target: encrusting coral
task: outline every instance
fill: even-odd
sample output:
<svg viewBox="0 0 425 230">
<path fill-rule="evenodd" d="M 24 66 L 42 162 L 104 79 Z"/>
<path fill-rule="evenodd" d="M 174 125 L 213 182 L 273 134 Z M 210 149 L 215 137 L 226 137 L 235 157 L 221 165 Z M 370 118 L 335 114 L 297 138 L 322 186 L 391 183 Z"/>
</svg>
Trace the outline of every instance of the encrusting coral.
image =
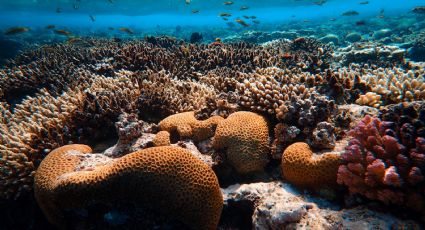
<svg viewBox="0 0 425 230">
<path fill-rule="evenodd" d="M 186 112 L 172 115 L 162 120 L 159 124 L 159 128 L 164 131 L 168 131 L 170 133 L 177 132 L 181 138 L 190 138 L 196 141 L 203 140 L 213 136 L 216 128 L 221 120 L 225 119 L 219 116 L 215 116 L 211 117 L 206 120 L 196 120 L 193 110 L 192 112 Z"/>
<path fill-rule="evenodd" d="M 238 173 L 244 174 L 263 170 L 265 165 L 268 163 L 269 153 L 269 133 L 267 120 L 262 116 L 252 112 L 241 111 L 232 114 L 227 118 L 218 124 L 213 140 L 213 147 L 216 149 L 224 149 L 226 154 L 226 158 L 231 165 L 235 168 Z"/>
<path fill-rule="evenodd" d="M 425 173 L 425 137 L 414 131 L 423 128 L 423 122 L 414 124 L 405 119 L 391 119 L 391 121 L 383 121 L 375 117 L 366 116 L 360 121 L 356 127 L 349 132 L 349 135 L 353 137 L 342 156 L 344 162 L 340 167 L 338 171 L 338 183 L 346 185 L 352 194 L 361 194 L 372 200 L 379 200 L 386 204 L 394 204 L 403 207 L 407 207 L 425 215 L 424 171 Z M 384 112 L 383 117 L 390 118 L 389 112 Z M 423 120 L 425 112 L 422 106 L 421 116 Z"/>
<path fill-rule="evenodd" d="M 283 153 L 281 166 L 283 177 L 290 182 L 298 186 L 303 187 L 318 188 L 324 185 L 336 185 L 338 168 L 342 159 L 338 154 L 328 153 L 321 155 L 314 154 L 307 143 L 298 142 L 287 147 Z"/>
<path fill-rule="evenodd" d="M 193 229 L 216 229 L 218 224 L 223 204 L 223 199 L 217 179 L 211 168 L 196 158 L 187 150 L 177 147 L 166 146 L 162 147 L 154 147 L 138 151 L 119 158 L 112 159 L 98 154 L 91 154 L 91 148 L 85 145 L 67 145 L 54 150 L 43 160 L 35 175 L 35 194 L 38 202 L 50 222 L 61 228 L 66 221 L 65 216 L 65 210 L 76 210 L 83 209 L 93 203 L 117 204 L 127 201 L 134 202 L 142 208 L 155 211 L 170 218 L 179 220 Z M 122 183 L 126 184 L 130 181 L 132 185 L 127 187 Z"/>
</svg>

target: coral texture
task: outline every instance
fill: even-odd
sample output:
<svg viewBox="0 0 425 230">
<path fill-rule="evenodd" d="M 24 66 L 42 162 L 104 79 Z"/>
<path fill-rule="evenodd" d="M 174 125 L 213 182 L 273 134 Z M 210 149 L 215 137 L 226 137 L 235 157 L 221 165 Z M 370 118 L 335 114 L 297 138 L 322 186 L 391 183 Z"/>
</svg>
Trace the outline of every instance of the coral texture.
<svg viewBox="0 0 425 230">
<path fill-rule="evenodd" d="M 97 202 L 112 204 L 123 202 L 127 200 L 140 205 L 144 208 L 151 209 L 169 217 L 179 220 L 194 229 L 216 229 L 220 216 L 223 200 L 216 176 L 208 166 L 193 156 L 188 151 L 178 147 L 154 147 L 138 151 L 116 159 L 111 159 L 101 155 L 90 154 L 91 150 L 87 145 L 68 145 L 54 150 L 45 158 L 36 172 L 35 181 L 35 192 L 37 200 L 43 211 L 52 223 L 58 226 L 65 222 L 64 211 L 68 209 L 80 209 Z M 132 186 L 124 186 L 130 181 Z"/>
<path fill-rule="evenodd" d="M 287 147 L 283 153 L 281 167 L 284 178 L 295 185 L 303 187 L 311 187 L 336 184 L 338 168 L 340 164 L 341 159 L 339 155 L 331 153 L 327 153 L 322 155 L 315 155 L 312 151 L 308 144 L 302 142 L 298 142 Z"/>
<path fill-rule="evenodd" d="M 159 131 L 155 136 L 153 140 L 153 145 L 156 146 L 167 146 L 171 145 L 170 138 L 170 133 L 167 131 Z"/>
<path fill-rule="evenodd" d="M 232 114 L 227 118 L 219 123 L 213 139 L 213 147 L 216 149 L 224 149 L 226 153 L 226 158 L 229 162 L 239 173 L 243 174 L 258 171 L 262 171 L 268 161 L 269 147 L 269 134 L 267 121 L 263 116 L 250 112 L 241 111 Z"/>
<path fill-rule="evenodd" d="M 360 121 L 356 127 L 349 132 L 349 135 L 353 137 L 342 156 L 344 161 L 338 171 L 338 183 L 346 185 L 351 193 L 355 193 L 363 195 L 370 199 L 382 201 L 387 204 L 394 204 L 405 207 L 424 213 L 425 202 L 424 183 L 425 159 L 425 140 L 424 136 L 418 136 L 415 132 L 415 126 L 409 122 L 403 123 L 397 120 L 389 121 L 382 121 L 378 118 L 367 116 Z"/>
<path fill-rule="evenodd" d="M 208 138 L 213 136 L 215 129 L 219 123 L 223 118 L 219 116 L 213 116 L 206 120 L 197 120 L 195 117 L 194 112 L 184 112 L 186 113 L 181 113 L 169 116 L 160 122 L 159 125 L 160 129 L 164 131 L 168 131 L 170 133 L 177 132 L 181 138 L 191 138 L 196 141 L 200 141 Z"/>
</svg>

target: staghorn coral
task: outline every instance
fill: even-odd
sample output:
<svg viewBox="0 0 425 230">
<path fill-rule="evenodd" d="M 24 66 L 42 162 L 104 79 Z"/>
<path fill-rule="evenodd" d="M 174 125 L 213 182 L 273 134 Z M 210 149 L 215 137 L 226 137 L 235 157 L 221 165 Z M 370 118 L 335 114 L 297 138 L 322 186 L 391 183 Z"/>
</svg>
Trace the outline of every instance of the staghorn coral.
<svg viewBox="0 0 425 230">
<path fill-rule="evenodd" d="M 45 158 L 36 172 L 35 181 L 35 193 L 38 202 L 49 221 L 60 227 L 66 227 L 65 210 L 84 208 L 93 203 L 119 204 L 128 201 L 134 202 L 143 208 L 153 210 L 170 218 L 174 218 L 186 224 L 193 229 L 216 229 L 223 204 L 223 199 L 217 179 L 213 171 L 205 164 L 193 156 L 188 151 L 178 147 L 154 147 L 138 151 L 116 159 L 111 159 L 91 153 L 90 147 L 83 145 L 68 145 L 54 150 Z M 122 186 L 123 182 L 132 181 L 132 187 Z"/>
<path fill-rule="evenodd" d="M 290 182 L 298 186 L 313 188 L 317 186 L 330 185 L 334 185 L 336 184 L 338 168 L 340 164 L 341 158 L 339 155 L 331 153 L 327 153 L 320 155 L 314 154 L 308 144 L 302 142 L 298 142 L 287 147 L 283 153 L 281 167 L 283 177 Z"/>
<path fill-rule="evenodd" d="M 156 146 L 167 146 L 171 145 L 170 138 L 170 133 L 167 131 L 159 131 L 155 136 L 153 140 L 153 145 Z"/>
<path fill-rule="evenodd" d="M 173 115 L 166 118 L 159 123 L 159 128 L 170 133 L 177 132 L 181 138 L 190 138 L 196 141 L 201 141 L 213 136 L 215 130 L 217 126 L 223 119 L 222 117 L 218 116 L 213 116 L 206 120 L 197 120 L 194 115 L 194 111 L 190 112 L 186 112 Z"/>
<path fill-rule="evenodd" d="M 379 118 L 371 117 L 367 115 L 349 133 L 353 138 L 349 143 L 344 154 L 342 156 L 344 162 L 340 167 L 338 171 L 338 183 L 346 185 L 352 194 L 361 194 L 372 200 L 379 200 L 386 204 L 394 204 L 403 207 L 407 207 L 420 213 L 425 214 L 425 209 L 424 178 L 423 173 L 425 169 L 425 140 L 424 136 L 418 136 L 409 130 L 410 123 L 402 123 L 396 120 L 391 121 L 381 121 Z M 407 138 L 406 134 L 412 135 Z"/>
<path fill-rule="evenodd" d="M 218 149 L 225 149 L 226 154 L 226 158 L 231 165 L 235 168 L 238 173 L 244 174 L 263 170 L 264 166 L 268 163 L 269 143 L 268 122 L 263 116 L 250 112 L 241 111 L 232 114 L 227 118 L 219 123 L 213 139 L 213 148 Z"/>
</svg>

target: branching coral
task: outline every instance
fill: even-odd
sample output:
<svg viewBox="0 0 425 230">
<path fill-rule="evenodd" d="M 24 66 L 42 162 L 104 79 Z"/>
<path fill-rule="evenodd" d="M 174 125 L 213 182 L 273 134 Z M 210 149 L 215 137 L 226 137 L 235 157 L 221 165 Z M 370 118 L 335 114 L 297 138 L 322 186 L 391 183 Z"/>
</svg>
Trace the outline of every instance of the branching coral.
<svg viewBox="0 0 425 230">
<path fill-rule="evenodd" d="M 268 121 L 263 117 L 255 113 L 240 111 L 232 114 L 227 118 L 219 123 L 213 140 L 213 147 L 216 149 L 225 149 L 226 154 L 226 158 L 229 162 L 239 173 L 244 174 L 263 170 L 265 165 L 268 163 L 269 145 Z"/>
<path fill-rule="evenodd" d="M 213 171 L 204 163 L 193 156 L 187 150 L 177 147 L 154 147 L 138 151 L 116 159 L 111 159 L 91 153 L 90 147 L 83 145 L 68 145 L 54 150 L 45 158 L 36 172 L 35 181 L 35 192 L 38 203 L 50 221 L 59 227 L 64 227 L 66 222 L 64 210 L 72 209 L 76 210 L 85 208 L 89 205 L 95 203 L 118 204 L 127 201 L 136 203 L 142 208 L 153 210 L 170 218 L 174 218 L 186 224 L 193 229 L 216 229 L 218 224 L 223 204 L 223 200 L 218 181 Z M 125 186 L 129 180 L 133 186 Z"/>
<path fill-rule="evenodd" d="M 327 153 L 322 155 L 315 155 L 310 148 L 308 144 L 302 142 L 298 142 L 287 147 L 283 153 L 281 167 L 284 178 L 295 185 L 303 187 L 309 187 L 313 188 L 318 186 L 329 185 L 334 185 L 336 184 L 338 168 L 340 164 L 341 159 L 339 155 L 331 153 Z"/>
<path fill-rule="evenodd" d="M 339 167 L 338 174 L 338 183 L 346 185 L 351 193 L 356 193 L 361 194 L 370 199 L 382 201 L 387 204 L 394 204 L 411 208 L 419 212 L 424 212 L 425 202 L 424 186 L 425 156 L 425 140 L 424 136 L 416 136 L 416 133 L 409 130 L 413 125 L 409 123 L 400 124 L 388 121 L 382 121 L 378 118 L 366 116 L 349 134 L 353 137 L 343 155 L 344 164 Z M 406 135 L 412 135 L 406 139 Z"/>
</svg>

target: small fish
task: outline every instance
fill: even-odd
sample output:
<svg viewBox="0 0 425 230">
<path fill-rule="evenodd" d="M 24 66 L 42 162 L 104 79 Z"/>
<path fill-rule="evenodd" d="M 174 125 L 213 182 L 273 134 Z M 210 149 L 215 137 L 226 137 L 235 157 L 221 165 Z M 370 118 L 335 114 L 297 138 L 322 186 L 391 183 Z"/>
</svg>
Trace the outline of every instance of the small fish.
<svg viewBox="0 0 425 230">
<path fill-rule="evenodd" d="M 77 37 L 70 37 L 67 39 L 67 43 L 72 44 L 79 42 L 83 41 L 82 40 L 81 38 Z"/>
<path fill-rule="evenodd" d="M 193 14 L 199 13 L 199 10 L 195 10 L 195 9 L 191 11 Z"/>
<path fill-rule="evenodd" d="M 336 18 L 330 18 L 329 21 L 336 21 Z"/>
<path fill-rule="evenodd" d="M 185 0 L 186 5 L 187 4 L 190 4 L 191 2 L 191 0 Z"/>
<path fill-rule="evenodd" d="M 304 23 L 306 23 L 310 22 L 310 20 L 303 20 Z"/>
<path fill-rule="evenodd" d="M 89 15 L 89 16 L 91 20 L 91 21 L 95 22 L 96 21 L 96 17 L 93 15 Z"/>
<path fill-rule="evenodd" d="M 134 32 L 130 29 L 125 27 L 121 27 L 120 29 L 119 27 L 119 30 L 128 34 L 134 34 Z"/>
<path fill-rule="evenodd" d="M 326 0 L 321 0 L 317 1 L 314 1 L 313 3 L 320 6 L 324 4 L 325 2 L 326 4 Z"/>
<path fill-rule="evenodd" d="M 419 14 L 425 14 L 425 6 L 418 6 L 412 9 L 413 14 L 414 13 Z"/>
<path fill-rule="evenodd" d="M 361 21 L 356 21 L 356 25 L 359 26 L 367 25 L 365 24 L 367 23 L 363 20 L 359 20 Z"/>
<path fill-rule="evenodd" d="M 44 28 L 49 29 L 54 29 L 55 27 L 55 25 L 48 25 Z"/>
<path fill-rule="evenodd" d="M 232 5 L 234 3 L 231 1 L 227 1 L 222 4 L 226 5 Z"/>
<path fill-rule="evenodd" d="M 256 19 L 258 17 L 254 16 L 251 16 L 251 19 Z"/>
<path fill-rule="evenodd" d="M 113 0 L 109 0 L 107 1 L 111 4 L 114 4 L 114 1 Z"/>
<path fill-rule="evenodd" d="M 219 16 L 224 17 L 228 17 L 233 16 L 229 13 L 220 13 Z"/>
<path fill-rule="evenodd" d="M 56 13 L 61 13 L 62 11 L 62 9 L 58 7 L 57 9 L 56 7 Z"/>
<path fill-rule="evenodd" d="M 243 17 L 246 19 L 250 19 L 250 17 L 245 15 Z"/>
<path fill-rule="evenodd" d="M 244 21 L 240 19 L 237 19 L 234 21 L 245 27 L 249 27 L 249 24 L 248 24 Z"/>
<path fill-rule="evenodd" d="M 364 5 L 370 4 L 369 3 L 369 1 L 361 1 L 363 2 L 359 2 L 359 4 Z"/>
<path fill-rule="evenodd" d="M 109 30 L 114 30 L 114 28 L 112 27 L 108 27 Z"/>
<path fill-rule="evenodd" d="M 380 14 L 383 14 L 385 11 L 385 9 L 381 9 L 380 12 Z"/>
<path fill-rule="evenodd" d="M 246 10 L 250 8 L 247 6 L 242 6 L 241 5 L 240 10 Z"/>
<path fill-rule="evenodd" d="M 260 24 L 260 21 L 258 20 L 253 20 L 251 21 L 255 24 Z"/>
<path fill-rule="evenodd" d="M 54 30 L 54 34 L 55 33 L 59 35 L 63 35 L 67 36 L 71 35 L 71 32 L 70 32 L 66 30 Z"/>
<path fill-rule="evenodd" d="M 351 11 L 347 11 L 343 13 L 342 12 L 342 16 L 356 16 L 360 14 L 356 11 L 352 10 Z"/>
<path fill-rule="evenodd" d="M 223 17 L 222 19 L 226 21 L 228 21 L 230 19 Z"/>
<path fill-rule="evenodd" d="M 383 14 L 379 15 L 378 14 L 378 18 L 382 19 L 385 18 L 385 15 L 381 15 Z"/>
<path fill-rule="evenodd" d="M 8 29 L 3 33 L 6 35 L 14 35 L 24 33 L 29 31 L 29 28 L 25 27 L 12 27 Z"/>
<path fill-rule="evenodd" d="M 78 10 L 79 9 L 79 5 L 77 4 L 73 4 L 73 6 L 74 10 Z"/>
</svg>

